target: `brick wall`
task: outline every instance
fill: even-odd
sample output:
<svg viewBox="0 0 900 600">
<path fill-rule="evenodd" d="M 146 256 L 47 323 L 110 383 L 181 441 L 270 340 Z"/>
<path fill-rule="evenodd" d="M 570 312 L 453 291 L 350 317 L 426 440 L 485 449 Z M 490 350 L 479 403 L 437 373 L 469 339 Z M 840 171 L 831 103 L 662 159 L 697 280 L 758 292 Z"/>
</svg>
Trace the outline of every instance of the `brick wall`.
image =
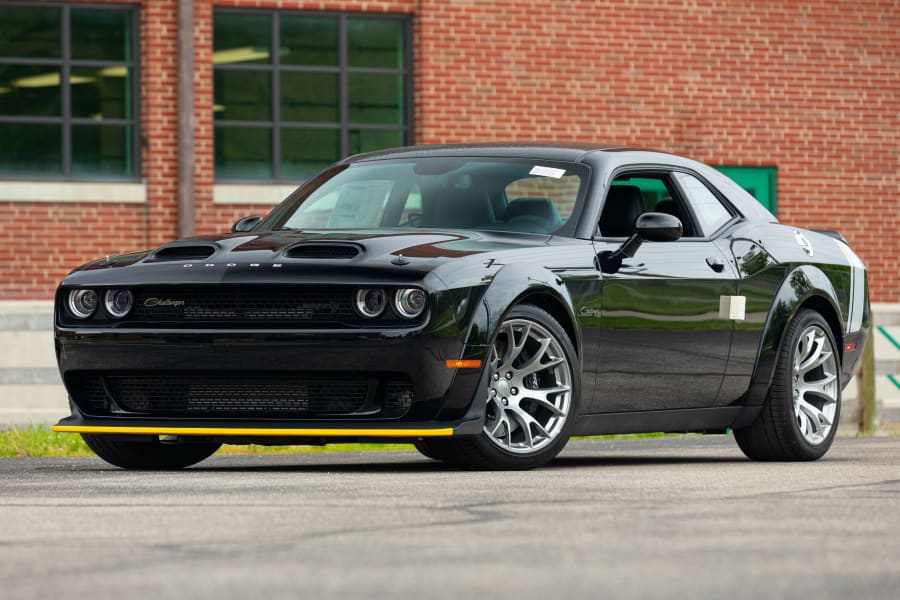
<svg viewBox="0 0 900 600">
<path fill-rule="evenodd" d="M 213 205 L 212 5 L 297 9 L 414 12 L 415 62 L 414 69 L 416 142 L 423 143 L 504 140 L 564 140 L 613 142 L 667 150 L 716 164 L 778 167 L 777 210 L 782 221 L 804 227 L 841 229 L 869 266 L 873 301 L 900 302 L 900 177 L 900 1 L 623 0 L 619 2 L 447 0 L 293 2 L 288 0 L 195 1 L 196 190 L 198 232 L 224 231 L 240 216 L 260 213 L 259 206 Z M 148 184 L 148 205 L 75 205 L 0 203 L 0 299 L 47 298 L 69 267 L 98 256 L 160 243 L 175 236 L 176 147 L 175 96 L 175 0 L 144 0 L 141 4 L 143 176 Z M 47 230 L 30 224 L 48 222 L 65 249 L 46 257 Z"/>
</svg>

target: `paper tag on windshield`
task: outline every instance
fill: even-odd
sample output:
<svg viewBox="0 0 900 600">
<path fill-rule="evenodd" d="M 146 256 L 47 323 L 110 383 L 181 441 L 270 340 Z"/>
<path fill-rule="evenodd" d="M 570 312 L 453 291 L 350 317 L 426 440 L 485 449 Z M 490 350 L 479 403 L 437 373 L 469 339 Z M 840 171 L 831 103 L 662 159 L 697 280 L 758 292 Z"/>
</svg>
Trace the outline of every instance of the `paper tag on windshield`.
<svg viewBox="0 0 900 600">
<path fill-rule="evenodd" d="M 554 178 L 559 179 L 565 174 L 566 170 L 564 169 L 555 168 L 543 166 L 534 166 L 529 173 L 532 175 L 535 175 Z"/>
</svg>

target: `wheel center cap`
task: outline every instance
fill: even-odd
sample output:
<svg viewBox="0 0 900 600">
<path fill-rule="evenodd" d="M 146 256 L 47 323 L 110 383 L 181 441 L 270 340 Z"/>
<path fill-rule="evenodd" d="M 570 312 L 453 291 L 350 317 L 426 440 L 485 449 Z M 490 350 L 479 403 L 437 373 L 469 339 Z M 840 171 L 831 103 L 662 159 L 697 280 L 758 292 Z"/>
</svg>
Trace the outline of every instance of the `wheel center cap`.
<svg viewBox="0 0 900 600">
<path fill-rule="evenodd" d="M 504 379 L 502 379 L 496 382 L 496 388 L 498 396 L 503 397 L 508 397 L 510 393 L 510 385 L 508 381 Z"/>
</svg>

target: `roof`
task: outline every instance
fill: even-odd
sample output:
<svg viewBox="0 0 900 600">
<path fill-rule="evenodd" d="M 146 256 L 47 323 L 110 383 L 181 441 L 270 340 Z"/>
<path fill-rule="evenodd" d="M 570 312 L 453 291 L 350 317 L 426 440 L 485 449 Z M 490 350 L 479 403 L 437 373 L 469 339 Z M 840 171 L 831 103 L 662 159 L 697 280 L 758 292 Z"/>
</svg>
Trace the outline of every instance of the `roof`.
<svg viewBox="0 0 900 600">
<path fill-rule="evenodd" d="M 564 142 L 495 142 L 493 143 L 478 143 L 412 146 L 395 148 L 350 156 L 341 162 L 352 163 L 393 158 L 405 158 L 439 156 L 471 156 L 475 153 L 479 156 L 490 156 L 512 158 L 529 158 L 538 156 L 547 160 L 576 161 L 587 153 L 599 151 L 615 152 L 628 151 L 637 151 L 642 149 L 612 144 Z"/>
</svg>

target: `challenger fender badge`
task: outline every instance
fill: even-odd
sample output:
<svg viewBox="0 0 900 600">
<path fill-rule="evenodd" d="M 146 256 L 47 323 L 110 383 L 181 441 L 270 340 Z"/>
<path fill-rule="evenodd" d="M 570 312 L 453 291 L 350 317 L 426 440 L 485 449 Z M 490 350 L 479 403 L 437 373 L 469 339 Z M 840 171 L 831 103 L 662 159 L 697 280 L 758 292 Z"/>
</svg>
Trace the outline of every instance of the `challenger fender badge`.
<svg viewBox="0 0 900 600">
<path fill-rule="evenodd" d="M 813 256 L 814 252 L 810 240 L 802 233 L 799 230 L 795 229 L 793 233 L 796 242 L 809 256 Z"/>
</svg>

